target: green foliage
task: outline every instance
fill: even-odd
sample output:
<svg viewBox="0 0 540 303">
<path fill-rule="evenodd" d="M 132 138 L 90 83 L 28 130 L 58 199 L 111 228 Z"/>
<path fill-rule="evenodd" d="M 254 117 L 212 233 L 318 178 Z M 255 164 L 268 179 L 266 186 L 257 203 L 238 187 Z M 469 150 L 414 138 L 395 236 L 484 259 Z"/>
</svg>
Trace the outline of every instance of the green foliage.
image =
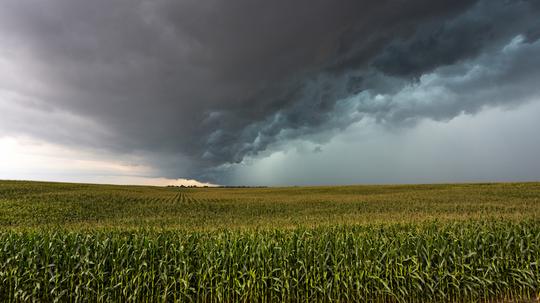
<svg viewBox="0 0 540 303">
<path fill-rule="evenodd" d="M 274 302 L 397 302 L 514 301 L 518 299 L 534 300 L 540 289 L 540 183 L 325 187 L 305 188 L 226 189 L 193 189 L 2 181 L 0 185 L 0 301 L 15 302 L 35 301 L 50 302 Z"/>
<path fill-rule="evenodd" d="M 376 301 L 380 302 L 429 301 L 474 301 L 491 298 L 531 297 L 540 287 L 540 221 L 518 223 L 497 222 L 485 223 L 362 226 L 288 230 L 188 232 L 116 231 L 101 231 L 86 233 L 64 231 L 54 232 L 4 232 L 0 234 L 0 296 L 3 301 L 39 300 L 44 301 L 95 301 L 108 302 L 173 301 L 226 302 L 281 301 L 307 302 L 326 301 Z"/>
<path fill-rule="evenodd" d="M 169 229 L 208 230 L 224 228 L 244 229 L 259 228 L 286 228 L 328 226 L 339 224 L 411 223 L 436 220 L 447 221 L 494 218 L 516 220 L 540 218 L 540 183 L 476 184 L 373 186 L 311 187 L 237 189 L 213 188 L 172 188 L 29 182 L 0 181 L 0 228 L 58 228 L 89 229 L 114 227 L 131 228 L 149 227 Z"/>
</svg>

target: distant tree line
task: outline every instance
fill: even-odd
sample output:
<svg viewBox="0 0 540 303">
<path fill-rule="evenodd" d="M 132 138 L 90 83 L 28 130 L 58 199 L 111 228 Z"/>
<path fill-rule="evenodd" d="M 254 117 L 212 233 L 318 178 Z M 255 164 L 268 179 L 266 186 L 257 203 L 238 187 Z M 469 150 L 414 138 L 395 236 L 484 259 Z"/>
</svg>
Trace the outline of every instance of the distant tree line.
<svg viewBox="0 0 540 303">
<path fill-rule="evenodd" d="M 178 185 L 180 186 L 176 185 L 167 185 L 167 187 L 178 188 L 192 188 L 203 187 L 205 188 L 210 187 L 205 185 L 205 186 L 189 185 Z"/>
<path fill-rule="evenodd" d="M 216 186 L 219 188 L 266 188 L 269 186 Z"/>
<path fill-rule="evenodd" d="M 176 188 L 207 188 L 211 186 L 203 185 L 205 186 L 189 185 L 167 185 L 167 187 Z M 266 188 L 269 186 L 212 186 L 215 188 Z"/>
</svg>

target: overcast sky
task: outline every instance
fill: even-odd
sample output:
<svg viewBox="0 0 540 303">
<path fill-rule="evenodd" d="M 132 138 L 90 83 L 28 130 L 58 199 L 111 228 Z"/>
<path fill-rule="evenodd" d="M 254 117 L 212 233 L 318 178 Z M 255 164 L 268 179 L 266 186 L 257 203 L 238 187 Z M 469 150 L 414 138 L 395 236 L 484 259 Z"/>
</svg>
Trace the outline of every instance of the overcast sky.
<svg viewBox="0 0 540 303">
<path fill-rule="evenodd" d="M 4 0 L 0 2 L 0 179 L 24 179 L 106 183 L 169 184 L 196 184 L 194 180 L 216 184 L 276 185 L 496 181 L 540 180 L 540 68 L 540 0 L 379 0 L 217 1 L 181 0 Z"/>
</svg>

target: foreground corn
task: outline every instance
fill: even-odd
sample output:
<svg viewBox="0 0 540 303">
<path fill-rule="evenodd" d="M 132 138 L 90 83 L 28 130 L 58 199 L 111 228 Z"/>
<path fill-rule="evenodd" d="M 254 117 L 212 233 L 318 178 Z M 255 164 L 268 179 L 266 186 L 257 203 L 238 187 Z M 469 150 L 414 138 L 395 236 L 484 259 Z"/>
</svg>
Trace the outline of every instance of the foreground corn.
<svg viewBox="0 0 540 303">
<path fill-rule="evenodd" d="M 53 231 L 0 232 L 0 301 L 93 301 L 106 302 L 145 301 L 254 302 L 292 301 L 297 302 L 337 301 L 341 302 L 360 301 L 398 302 L 403 301 L 469 301 L 495 299 L 533 298 L 540 288 L 540 221 L 517 222 L 486 222 L 436 223 L 417 225 L 390 225 L 263 231 L 169 232 L 143 231 L 77 231 Z"/>
</svg>

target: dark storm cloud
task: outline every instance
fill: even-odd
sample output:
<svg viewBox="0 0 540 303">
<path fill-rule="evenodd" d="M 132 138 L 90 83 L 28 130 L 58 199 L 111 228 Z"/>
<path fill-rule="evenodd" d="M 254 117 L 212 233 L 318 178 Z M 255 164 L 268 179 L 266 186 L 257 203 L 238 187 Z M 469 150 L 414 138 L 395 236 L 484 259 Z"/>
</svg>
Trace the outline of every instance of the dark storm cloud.
<svg viewBox="0 0 540 303">
<path fill-rule="evenodd" d="M 388 45 L 383 52 L 374 60 L 374 66 L 386 74 L 401 76 L 419 76 L 424 73 L 442 65 L 449 65 L 480 53 L 490 46 L 508 42 L 508 38 L 520 34 L 528 34 L 534 41 L 535 32 L 538 22 L 538 9 L 527 9 L 532 6 L 526 2 L 512 2 L 498 3 L 494 1 L 484 1 L 478 3 L 473 8 L 452 20 L 442 23 L 434 22 L 418 29 L 414 37 L 406 40 L 397 39 Z"/>
<path fill-rule="evenodd" d="M 0 3 L 0 57 L 18 66 L 19 78 L 0 77 L 0 89 L 33 100 L 28 106 L 21 106 L 19 97 L 12 99 L 20 106 L 12 108 L 11 122 L 0 124 L 5 133 L 26 133 L 62 143 L 104 148 L 121 153 L 142 151 L 169 177 L 212 177 L 204 171 L 223 164 L 242 161 L 246 156 L 255 156 L 275 142 L 340 130 L 367 115 L 392 123 L 418 117 L 441 119 L 489 104 L 489 99 L 438 105 L 436 99 L 428 106 L 404 106 L 395 102 L 401 96 L 391 97 L 426 73 L 495 51 L 520 34 L 524 35 L 523 43 L 534 43 L 539 35 L 539 1 L 416 0 L 412 1 L 225 1 L 39 0 L 29 1 L 7 0 Z M 386 101 L 369 107 L 363 98 L 383 94 Z M 28 122 L 27 108 L 34 112 L 53 112 L 57 115 L 30 115 L 39 121 Z M 515 69 L 524 79 L 534 67 L 524 65 L 525 69 Z M 94 123 L 66 122 L 65 115 Z M 53 116 L 55 128 L 40 127 Z M 358 95 L 353 105 L 339 101 Z M 500 78 L 507 74 L 510 85 L 515 82 L 508 73 L 500 72 Z M 89 128 L 94 124 L 99 126 L 99 131 Z M 514 89 L 528 91 L 522 85 Z M 61 128 L 73 128 L 68 134 Z M 490 57 L 481 61 L 489 65 Z"/>
</svg>

